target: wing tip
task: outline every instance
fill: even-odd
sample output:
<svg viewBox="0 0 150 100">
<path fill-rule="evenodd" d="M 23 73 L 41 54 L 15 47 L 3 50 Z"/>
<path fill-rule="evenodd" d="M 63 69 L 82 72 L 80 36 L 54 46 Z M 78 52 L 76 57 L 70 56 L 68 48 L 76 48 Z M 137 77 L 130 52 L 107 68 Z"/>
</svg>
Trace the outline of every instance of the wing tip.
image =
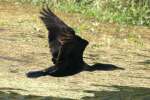
<svg viewBox="0 0 150 100">
<path fill-rule="evenodd" d="M 40 13 L 42 16 L 51 15 L 55 15 L 52 11 L 48 5 L 45 6 L 47 7 L 42 7 L 42 11 L 41 9 Z"/>
</svg>

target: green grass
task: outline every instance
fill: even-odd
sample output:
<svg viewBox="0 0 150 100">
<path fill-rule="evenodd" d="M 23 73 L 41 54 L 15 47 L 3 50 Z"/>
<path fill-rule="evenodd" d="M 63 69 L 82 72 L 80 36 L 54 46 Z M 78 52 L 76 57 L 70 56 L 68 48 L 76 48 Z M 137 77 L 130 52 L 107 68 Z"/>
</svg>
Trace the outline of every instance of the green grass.
<svg viewBox="0 0 150 100">
<path fill-rule="evenodd" d="M 139 25 L 150 26 L 150 1 L 148 0 L 139 0 L 141 1 L 135 0 L 13 0 L 10 2 L 15 2 L 23 4 L 25 3 L 32 4 L 38 6 L 48 5 L 56 9 L 61 10 L 66 12 L 79 13 L 85 16 L 96 19 L 97 20 L 103 22 L 117 23 L 122 24 Z M 11 1 L 9 0 L 0 0 L 1 1 Z"/>
</svg>

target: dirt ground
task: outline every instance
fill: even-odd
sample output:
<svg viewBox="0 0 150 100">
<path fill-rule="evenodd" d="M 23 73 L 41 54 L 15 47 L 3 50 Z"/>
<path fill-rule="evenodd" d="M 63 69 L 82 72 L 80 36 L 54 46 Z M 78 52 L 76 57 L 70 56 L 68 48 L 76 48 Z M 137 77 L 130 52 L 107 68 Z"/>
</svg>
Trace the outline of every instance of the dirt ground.
<svg viewBox="0 0 150 100">
<path fill-rule="evenodd" d="M 119 67 L 124 68 L 124 70 L 99 71 L 89 72 L 82 72 L 78 74 L 72 76 L 59 78 L 48 76 L 42 77 L 35 79 L 29 79 L 24 74 L 31 70 L 37 70 L 46 68 L 52 65 L 51 58 L 49 51 L 47 39 L 47 31 L 42 23 L 39 18 L 39 9 L 33 6 L 16 4 L 12 4 L 0 3 L 0 100 L 74 100 L 78 99 L 83 100 L 150 100 L 150 28 L 141 26 L 133 26 L 103 23 L 98 22 L 91 18 L 86 18 L 77 14 L 65 13 L 55 11 L 57 15 L 61 17 L 64 21 L 75 28 L 78 34 L 82 37 L 86 39 L 90 42 L 84 54 L 84 60 L 89 64 L 101 63 L 108 64 L 112 64 Z"/>
</svg>

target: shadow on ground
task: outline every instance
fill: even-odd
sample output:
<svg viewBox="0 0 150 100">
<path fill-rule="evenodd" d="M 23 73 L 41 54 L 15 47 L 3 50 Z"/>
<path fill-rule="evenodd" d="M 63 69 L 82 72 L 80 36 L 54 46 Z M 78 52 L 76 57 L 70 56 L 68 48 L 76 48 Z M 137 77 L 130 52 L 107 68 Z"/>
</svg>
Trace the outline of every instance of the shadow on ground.
<svg viewBox="0 0 150 100">
<path fill-rule="evenodd" d="M 73 100 L 75 99 L 64 98 L 58 97 L 44 96 L 29 95 L 23 95 L 18 93 L 12 90 L 16 90 L 25 91 L 27 90 L 18 89 L 6 88 L 0 88 L 0 100 Z"/>
<path fill-rule="evenodd" d="M 81 99 L 84 100 L 150 100 L 150 88 L 138 87 L 121 86 L 120 86 L 102 86 L 103 87 L 113 88 L 115 90 L 109 91 L 111 90 L 106 91 L 108 90 L 104 91 L 97 91 L 85 90 L 84 92 L 88 93 L 92 93 L 95 95 L 92 97 L 86 96 Z M 94 85 L 96 86 L 100 86 L 102 85 Z"/>
</svg>

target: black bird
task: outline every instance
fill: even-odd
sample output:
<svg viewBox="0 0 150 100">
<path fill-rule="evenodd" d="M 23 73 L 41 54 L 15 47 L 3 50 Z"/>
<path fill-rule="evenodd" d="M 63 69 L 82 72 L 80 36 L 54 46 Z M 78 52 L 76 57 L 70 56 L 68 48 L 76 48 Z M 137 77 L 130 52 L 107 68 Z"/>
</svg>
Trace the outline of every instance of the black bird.
<svg viewBox="0 0 150 100">
<path fill-rule="evenodd" d="M 41 16 L 40 17 L 43 22 L 45 25 L 48 31 L 48 39 L 51 55 L 52 53 L 52 61 L 54 65 L 46 69 L 37 71 L 31 71 L 26 74 L 28 76 L 26 77 L 35 78 L 42 76 L 51 75 L 49 76 L 61 77 L 73 75 L 78 73 L 82 71 L 90 71 L 103 70 L 108 71 L 118 69 L 124 70 L 123 69 L 111 64 L 105 64 L 97 63 L 91 66 L 90 66 L 83 61 L 83 53 L 85 49 L 88 44 L 88 41 L 82 38 L 75 34 L 75 32 L 71 27 L 67 25 L 59 18 L 47 7 L 46 10 L 44 7 L 43 10 L 39 13 L 41 13 Z"/>
</svg>

